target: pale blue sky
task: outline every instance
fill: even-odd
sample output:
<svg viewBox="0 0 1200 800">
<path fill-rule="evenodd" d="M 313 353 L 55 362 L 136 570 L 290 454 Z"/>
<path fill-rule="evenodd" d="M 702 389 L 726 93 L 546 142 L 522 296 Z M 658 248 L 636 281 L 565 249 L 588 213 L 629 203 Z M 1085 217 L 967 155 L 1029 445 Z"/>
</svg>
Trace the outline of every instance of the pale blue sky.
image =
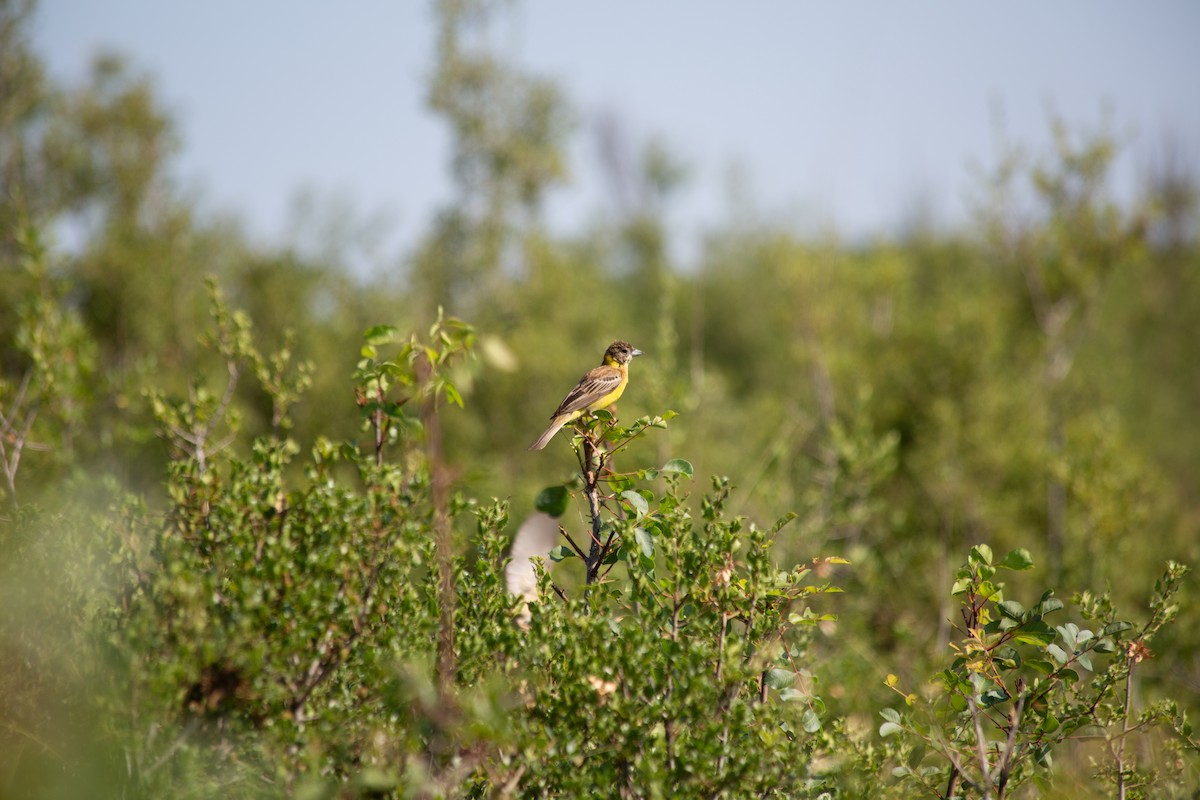
<svg viewBox="0 0 1200 800">
<path fill-rule="evenodd" d="M 998 118 L 1008 140 L 1044 148 L 1051 110 L 1076 127 L 1096 129 L 1106 120 L 1132 143 L 1118 176 L 1125 192 L 1170 135 L 1194 167 L 1200 166 L 1200 3 L 1183 0 L 1148 3 L 1077 0 L 982 3 L 917 0 L 913 2 L 560 2 L 528 1 L 517 5 L 494 41 L 506 58 L 559 79 L 581 122 L 572 151 L 573 184 L 552 196 L 546 210 L 558 231 L 571 231 L 610 208 L 590 126 L 600 113 L 616 115 L 635 139 L 660 136 L 691 166 L 691 180 L 671 211 L 686 259 L 704 227 L 728 217 L 732 174 L 759 211 L 811 232 L 832 225 L 849 237 L 889 230 L 913 215 L 914 200 L 922 198 L 939 221 L 954 223 L 965 218 L 974 165 L 994 164 Z M 447 129 L 423 109 L 424 80 L 432 65 L 433 17 L 429 3 L 364 0 L 339 4 L 274 0 L 165 3 L 158 0 L 42 0 L 34 26 L 35 43 L 58 78 L 78 82 L 98 48 L 116 49 L 152 75 L 161 97 L 177 119 L 184 147 L 177 174 L 182 186 L 199 194 L 205 209 L 242 215 L 255 235 L 273 242 L 287 237 L 290 210 L 300 190 L 389 219 L 388 251 L 398 252 L 422 232 L 435 209 L 449 199 Z"/>
</svg>

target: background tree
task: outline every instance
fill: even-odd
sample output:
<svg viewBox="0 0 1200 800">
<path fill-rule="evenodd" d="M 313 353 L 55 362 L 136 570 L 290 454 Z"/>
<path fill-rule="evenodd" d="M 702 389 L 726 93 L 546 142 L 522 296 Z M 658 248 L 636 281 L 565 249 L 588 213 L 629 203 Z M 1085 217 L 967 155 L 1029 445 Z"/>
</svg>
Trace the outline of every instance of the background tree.
<svg viewBox="0 0 1200 800">
<path fill-rule="evenodd" d="M 505 62 L 491 45 L 504 5 L 447 2 L 439 6 L 429 104 L 450 127 L 457 195 L 416 247 L 370 275 L 350 268 L 371 237 L 365 224 L 331 246 L 251 244 L 236 221 L 201 208 L 172 177 L 178 136 L 149 79 L 115 55 L 101 58 L 78 87 L 51 82 L 27 42 L 31 5 L 0 3 L 0 223 L 0 442 L 5 470 L 0 528 L 0 794 L 42 785 L 129 795 L 282 796 L 584 793 L 598 785 L 643 795 L 682 785 L 698 794 L 867 795 L 954 788 L 979 797 L 1022 782 L 1106 797 L 1110 786 L 1181 797 L 1196 780 L 1195 741 L 1185 722 L 1198 678 L 1196 611 L 1180 563 L 1198 561 L 1194 393 L 1199 384 L 1194 178 L 1167 160 L 1132 203 L 1117 202 L 1108 185 L 1117 144 L 1106 134 L 1058 132 L 1050 152 L 1006 159 L 981 189 L 975 224 L 856 243 L 800 232 L 743 206 L 704 235 L 695 269 L 676 263 L 670 209 L 686 173 L 671 142 L 625 142 L 616 121 L 602 137 L 616 213 L 569 237 L 548 229 L 539 216 L 551 188 L 564 180 L 573 113 L 554 83 Z M 524 519 L 547 484 L 569 499 L 579 488 L 568 448 L 524 451 L 562 391 L 616 337 L 648 350 L 616 414 L 620 424 L 680 412 L 623 451 L 608 489 L 614 546 L 603 583 L 584 598 L 570 557 L 551 569 L 524 631 L 502 581 L 508 518 Z M 471 321 L 470 358 L 438 360 L 449 332 L 429 325 L 455 317 Z M 465 407 L 442 414 L 416 386 L 451 386 Z M 578 501 L 557 518 L 571 534 L 590 522 Z M 1056 712 L 1028 693 L 1036 678 L 1053 687 Z M 691 490 L 689 473 L 736 476 Z M 1005 721 L 1019 718 L 1020 774 Z M 1146 652 L 1129 632 L 1158 626 Z M 1088 724 L 1065 734 L 1046 715 Z M 394 391 L 371 394 L 372 375 Z"/>
</svg>

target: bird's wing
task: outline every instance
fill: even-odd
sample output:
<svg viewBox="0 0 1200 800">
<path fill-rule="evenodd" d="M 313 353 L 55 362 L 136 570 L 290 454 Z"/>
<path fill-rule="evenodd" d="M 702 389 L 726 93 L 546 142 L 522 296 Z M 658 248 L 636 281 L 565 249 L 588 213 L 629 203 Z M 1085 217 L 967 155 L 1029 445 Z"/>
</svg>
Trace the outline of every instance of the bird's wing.
<svg viewBox="0 0 1200 800">
<path fill-rule="evenodd" d="M 614 367 L 604 365 L 593 369 L 583 376 L 579 383 L 565 398 L 551 417 L 552 419 L 563 414 L 584 410 L 593 403 L 609 394 L 619 386 L 623 377 L 621 371 Z"/>
</svg>

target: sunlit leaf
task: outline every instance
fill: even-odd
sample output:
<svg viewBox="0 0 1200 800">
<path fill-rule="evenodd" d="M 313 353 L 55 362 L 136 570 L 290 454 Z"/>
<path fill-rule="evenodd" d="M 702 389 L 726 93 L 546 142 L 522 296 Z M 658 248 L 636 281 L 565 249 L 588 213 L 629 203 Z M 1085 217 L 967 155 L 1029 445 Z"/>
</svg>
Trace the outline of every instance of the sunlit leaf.
<svg viewBox="0 0 1200 800">
<path fill-rule="evenodd" d="M 1012 637 L 1024 644 L 1049 644 L 1059 637 L 1051 627 L 1041 620 L 1034 620 L 1021 626 L 1021 630 Z"/>
<path fill-rule="evenodd" d="M 377 325 L 370 328 L 364 333 L 364 338 L 368 344 L 377 346 L 378 345 L 394 342 L 400 336 L 399 331 L 395 326 L 387 325 Z"/>
<path fill-rule="evenodd" d="M 654 542 L 653 538 L 649 532 L 639 526 L 634 531 L 634 537 L 643 557 L 652 559 L 654 554 Z M 650 566 L 654 566 L 652 560 Z"/>
<path fill-rule="evenodd" d="M 990 565 L 992 564 L 993 554 L 991 548 L 985 544 L 981 544 L 971 548 L 969 555 L 970 560 L 980 563 Z"/>
<path fill-rule="evenodd" d="M 1005 555 L 1004 558 L 995 566 L 1019 571 L 1030 569 L 1034 564 L 1029 551 L 1023 548 L 1016 548 Z"/>
<path fill-rule="evenodd" d="M 621 491 L 620 497 L 632 507 L 637 519 L 640 519 L 648 513 L 649 507 L 645 498 L 637 492 L 632 490 Z"/>
<path fill-rule="evenodd" d="M 690 462 L 681 458 L 673 458 L 663 465 L 661 472 L 666 473 L 682 474 L 689 478 L 693 477 L 694 471 Z"/>
</svg>

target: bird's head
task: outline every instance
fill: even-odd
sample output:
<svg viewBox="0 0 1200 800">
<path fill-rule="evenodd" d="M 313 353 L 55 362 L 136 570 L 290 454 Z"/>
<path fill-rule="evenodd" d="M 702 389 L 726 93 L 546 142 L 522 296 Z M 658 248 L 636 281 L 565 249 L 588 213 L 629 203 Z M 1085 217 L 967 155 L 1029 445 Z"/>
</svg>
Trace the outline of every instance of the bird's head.
<svg viewBox="0 0 1200 800">
<path fill-rule="evenodd" d="M 605 352 L 603 363 L 606 364 L 619 366 L 628 364 L 634 357 L 642 355 L 642 351 L 634 347 L 627 342 L 618 340 L 612 343 Z"/>
</svg>

